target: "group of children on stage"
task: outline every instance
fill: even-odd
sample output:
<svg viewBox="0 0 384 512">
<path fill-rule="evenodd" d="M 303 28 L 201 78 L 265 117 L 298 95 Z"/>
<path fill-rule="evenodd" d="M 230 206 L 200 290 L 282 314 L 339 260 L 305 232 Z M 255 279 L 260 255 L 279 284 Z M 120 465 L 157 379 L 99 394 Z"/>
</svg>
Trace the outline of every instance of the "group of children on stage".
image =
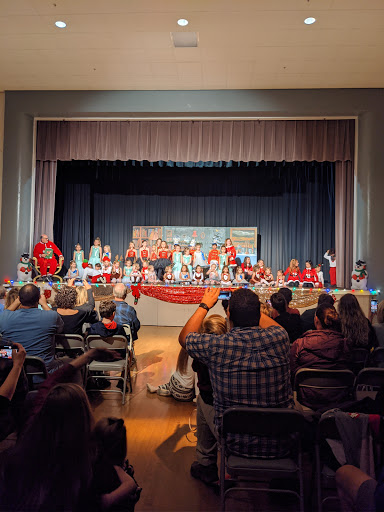
<svg viewBox="0 0 384 512">
<path fill-rule="evenodd" d="M 125 263 L 122 267 L 118 256 L 111 262 L 111 249 L 109 245 L 105 245 L 102 250 L 100 238 L 96 238 L 90 250 L 88 264 L 84 269 L 84 252 L 78 243 L 75 248 L 68 272 L 66 277 L 89 280 L 93 283 L 108 283 L 113 282 L 154 284 L 161 282 L 166 284 L 195 285 L 205 284 L 227 286 L 250 284 L 254 286 L 271 287 L 294 286 L 299 287 L 321 287 L 325 284 L 320 263 L 314 267 L 311 260 L 306 261 L 304 270 L 300 272 L 299 263 L 296 259 L 292 259 L 286 271 L 278 270 L 275 278 L 270 267 L 264 266 L 264 260 L 258 260 L 257 265 L 252 265 L 250 256 L 246 256 L 241 264 L 236 255 L 236 251 L 230 238 L 226 239 L 225 244 L 218 249 L 217 243 L 213 243 L 207 257 L 202 251 L 202 246 L 199 242 L 194 246 L 182 248 L 179 244 L 168 245 L 166 241 L 158 239 L 155 245 L 149 248 L 147 240 L 143 241 L 140 248 L 136 250 L 134 242 L 130 242 L 125 257 Z"/>
</svg>

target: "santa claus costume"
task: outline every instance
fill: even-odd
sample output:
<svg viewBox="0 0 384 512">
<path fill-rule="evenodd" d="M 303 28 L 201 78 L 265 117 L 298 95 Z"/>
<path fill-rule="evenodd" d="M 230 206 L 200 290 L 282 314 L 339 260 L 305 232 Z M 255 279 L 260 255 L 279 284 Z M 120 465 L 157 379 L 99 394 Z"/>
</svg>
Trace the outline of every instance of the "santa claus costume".
<svg viewBox="0 0 384 512">
<path fill-rule="evenodd" d="M 54 275 L 57 269 L 58 265 L 55 255 L 60 259 L 64 259 L 63 255 L 57 246 L 52 242 L 48 240 L 48 236 L 47 238 L 41 237 L 41 241 L 37 244 L 35 246 L 33 253 L 33 257 L 37 259 L 38 265 L 40 269 L 41 276 L 46 276 L 49 272 L 49 275 Z"/>
<path fill-rule="evenodd" d="M 319 286 L 318 276 L 316 270 L 312 267 L 312 263 L 309 261 L 306 262 L 306 267 L 303 271 L 301 275 L 301 286 L 303 287 L 312 288 L 316 286 Z M 308 268 L 307 266 L 308 263 Z"/>
</svg>

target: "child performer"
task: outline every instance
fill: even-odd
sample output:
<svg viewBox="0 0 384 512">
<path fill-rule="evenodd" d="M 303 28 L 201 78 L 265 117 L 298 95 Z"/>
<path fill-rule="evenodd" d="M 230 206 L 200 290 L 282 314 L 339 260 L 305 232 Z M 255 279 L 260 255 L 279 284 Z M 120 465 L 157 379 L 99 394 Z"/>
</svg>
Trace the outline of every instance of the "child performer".
<svg viewBox="0 0 384 512">
<path fill-rule="evenodd" d="M 201 250 L 201 244 L 199 243 L 197 244 L 196 245 L 196 249 L 193 255 L 193 268 L 196 268 L 197 266 L 204 267 L 206 266 L 206 262 L 204 253 Z"/>
<path fill-rule="evenodd" d="M 97 237 L 94 241 L 94 245 L 92 245 L 90 251 L 88 261 L 93 265 L 94 269 L 97 262 L 101 264 L 102 256 L 101 241 L 99 237 Z"/>
<path fill-rule="evenodd" d="M 84 270 L 82 278 L 86 281 L 93 277 L 95 275 L 95 271 L 91 263 L 88 263 L 88 265 Z"/>
<path fill-rule="evenodd" d="M 230 287 L 231 285 L 231 278 L 229 270 L 229 266 L 225 265 L 222 270 L 221 275 L 221 285 L 224 286 Z"/>
<path fill-rule="evenodd" d="M 226 238 L 226 251 L 228 255 L 228 266 L 233 269 L 235 269 L 237 265 L 236 260 L 236 250 L 230 238 Z"/>
<path fill-rule="evenodd" d="M 220 283 L 220 278 L 217 270 L 217 266 L 215 263 L 211 263 L 210 270 L 209 268 L 208 274 L 208 278 L 206 279 L 206 283 L 209 284 L 216 285 Z"/>
<path fill-rule="evenodd" d="M 217 248 L 217 243 L 212 243 L 212 248 L 208 256 L 208 264 L 210 265 L 213 263 L 217 265 L 218 267 L 219 263 L 219 252 Z"/>
<path fill-rule="evenodd" d="M 276 287 L 280 288 L 285 286 L 285 281 L 284 274 L 282 269 L 280 269 L 277 271 L 277 275 L 275 283 L 275 287 Z"/>
<path fill-rule="evenodd" d="M 133 265 L 133 269 L 130 276 L 131 282 L 131 283 L 136 284 L 142 281 L 142 276 L 140 270 L 140 266 L 137 262 Z"/>
<path fill-rule="evenodd" d="M 332 286 L 336 286 L 336 258 L 335 251 L 332 247 L 332 249 L 330 249 L 324 254 L 324 258 L 328 260 L 329 262 L 330 267 L 329 271 L 330 275 L 330 285 Z"/>
<path fill-rule="evenodd" d="M 317 264 L 315 268 L 315 269 L 317 273 L 318 280 L 319 286 L 319 288 L 323 288 L 324 286 L 324 282 L 323 271 L 321 270 L 322 266 L 322 264 Z"/>
<path fill-rule="evenodd" d="M 149 272 L 148 267 L 149 263 L 147 259 L 144 259 L 143 262 L 143 266 L 141 270 L 143 280 L 145 283 L 148 279 L 148 274 Z"/>
<path fill-rule="evenodd" d="M 183 264 L 181 269 L 179 278 L 179 282 L 184 285 L 189 285 L 191 279 L 187 264 Z"/>
<path fill-rule="evenodd" d="M 148 244 L 147 240 L 143 240 L 139 252 L 139 257 L 138 262 L 142 268 L 143 264 L 144 259 L 145 260 L 148 260 L 149 256 L 149 249 L 147 245 Z"/>
<path fill-rule="evenodd" d="M 260 279 L 262 279 L 264 278 L 265 270 L 264 264 L 264 260 L 260 259 L 261 260 L 258 260 L 257 264 L 259 268 L 259 275 Z"/>
<path fill-rule="evenodd" d="M 165 270 L 163 278 L 165 284 L 173 284 L 175 281 L 175 277 L 172 271 L 172 267 L 173 266 L 169 265 L 165 268 Z"/>
<path fill-rule="evenodd" d="M 182 263 L 188 267 L 188 271 L 191 276 L 192 273 L 192 256 L 190 253 L 190 249 L 187 247 L 186 246 L 182 259 Z"/>
<path fill-rule="evenodd" d="M 75 250 L 73 254 L 73 259 L 76 263 L 77 268 L 79 273 L 79 277 L 83 276 L 83 269 L 82 265 L 84 258 L 84 252 L 81 248 L 81 246 L 78 242 L 75 247 Z"/>
<path fill-rule="evenodd" d="M 125 264 L 123 271 L 123 274 L 124 276 L 122 280 L 123 283 L 131 283 L 130 276 L 133 269 L 132 263 L 131 259 L 127 258 Z"/>
<path fill-rule="evenodd" d="M 158 251 L 158 259 L 156 260 L 154 265 L 158 280 L 162 281 L 165 270 L 165 268 L 171 264 L 171 261 L 169 260 L 167 243 L 165 241 L 161 241 L 160 247 Z"/>
<path fill-rule="evenodd" d="M 157 246 L 155 245 L 153 245 L 151 249 L 150 261 L 154 262 L 158 258 L 157 253 Z"/>
<path fill-rule="evenodd" d="M 253 266 L 253 272 L 252 276 L 250 280 L 250 283 L 256 285 L 256 286 L 260 286 L 261 282 L 259 265 L 257 264 Z"/>
<path fill-rule="evenodd" d="M 237 266 L 235 272 L 235 277 L 233 281 L 231 282 L 235 285 L 247 284 L 249 283 L 245 280 L 243 271 L 241 267 L 242 266 Z"/>
<path fill-rule="evenodd" d="M 111 255 L 112 257 L 110 245 L 105 245 L 103 249 L 103 253 L 102 257 L 103 261 L 106 256 L 110 261 L 111 259 Z"/>
<path fill-rule="evenodd" d="M 183 254 L 182 254 L 180 245 L 176 244 L 175 247 L 175 251 L 173 252 L 172 261 L 173 263 L 172 270 L 175 276 L 176 280 L 179 278 L 180 271 L 182 266 L 182 262 Z"/>
<path fill-rule="evenodd" d="M 135 248 L 134 242 L 130 242 L 129 245 L 129 247 L 126 252 L 125 259 L 130 259 L 132 265 L 136 262 L 137 258 L 137 252 Z"/>
<path fill-rule="evenodd" d="M 305 268 L 302 273 L 301 275 L 301 279 L 300 286 L 305 287 L 312 288 L 316 286 L 318 286 L 318 281 L 317 274 L 316 270 L 312 268 L 312 261 L 310 260 L 306 260 Z"/>
<path fill-rule="evenodd" d="M 157 282 L 157 278 L 156 273 L 154 269 L 154 265 L 149 265 L 148 268 L 148 284 L 154 284 Z"/>
<path fill-rule="evenodd" d="M 103 275 L 103 272 L 101 263 L 96 263 L 95 266 L 91 280 L 92 283 L 106 283 L 106 279 Z"/>
<path fill-rule="evenodd" d="M 285 276 L 287 276 L 287 285 L 290 286 L 299 286 L 300 282 L 301 276 L 299 265 L 299 263 L 297 259 L 291 259 L 290 264 L 286 271 L 284 273 Z"/>
<path fill-rule="evenodd" d="M 226 251 L 226 246 L 224 245 L 222 245 L 220 250 L 219 259 L 219 274 L 221 274 L 223 267 L 228 265 L 228 255 Z"/>
<path fill-rule="evenodd" d="M 115 260 L 112 266 L 111 275 L 111 281 L 114 283 L 118 282 L 122 282 L 122 269 L 121 269 L 119 260 Z"/>
<path fill-rule="evenodd" d="M 197 265 L 193 274 L 192 284 L 196 285 L 200 285 L 204 283 L 204 276 L 203 271 L 200 265 Z"/>
<path fill-rule="evenodd" d="M 102 267 L 103 277 L 105 278 L 105 282 L 110 283 L 111 279 L 112 267 L 112 265 L 110 261 L 106 255 L 103 260 Z"/>
<path fill-rule="evenodd" d="M 244 259 L 244 261 L 241 265 L 241 267 L 244 273 L 244 278 L 248 281 L 250 281 L 251 278 L 253 273 L 253 268 L 251 262 L 251 258 L 248 256 L 247 255 Z"/>
<path fill-rule="evenodd" d="M 266 267 L 265 269 L 264 278 L 262 278 L 260 282 L 262 286 L 271 287 L 275 285 L 275 283 L 273 275 L 270 267 Z"/>
<path fill-rule="evenodd" d="M 79 272 L 77 268 L 76 262 L 73 260 L 71 260 L 67 274 L 65 277 L 66 279 L 79 278 Z"/>
</svg>

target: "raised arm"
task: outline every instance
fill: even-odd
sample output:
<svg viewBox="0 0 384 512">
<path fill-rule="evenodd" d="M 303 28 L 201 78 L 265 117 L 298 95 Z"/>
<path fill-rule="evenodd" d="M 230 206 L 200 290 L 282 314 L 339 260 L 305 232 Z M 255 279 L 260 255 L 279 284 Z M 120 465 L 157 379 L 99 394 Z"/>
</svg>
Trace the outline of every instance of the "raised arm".
<svg viewBox="0 0 384 512">
<path fill-rule="evenodd" d="M 12 350 L 12 356 L 13 366 L 7 377 L 3 383 L 0 388 L 0 395 L 10 400 L 11 400 L 15 392 L 19 377 L 22 370 L 26 355 L 25 349 L 18 343 L 13 343 Z"/>
</svg>

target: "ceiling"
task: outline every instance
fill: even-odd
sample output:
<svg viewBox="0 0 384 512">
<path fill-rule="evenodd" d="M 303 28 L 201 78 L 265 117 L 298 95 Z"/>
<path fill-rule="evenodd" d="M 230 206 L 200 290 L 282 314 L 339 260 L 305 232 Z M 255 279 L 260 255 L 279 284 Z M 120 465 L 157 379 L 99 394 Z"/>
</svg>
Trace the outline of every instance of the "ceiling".
<svg viewBox="0 0 384 512">
<path fill-rule="evenodd" d="M 326 88 L 384 87 L 384 0 L 15 0 L 0 0 L 0 90 L 156 90 Z M 197 31 L 199 42 L 198 48 L 174 48 L 170 36 L 171 31 Z M 178 18 L 187 18 L 190 24 L 184 29 L 177 25 Z M 67 29 L 57 29 L 53 23 L 60 19 L 67 23 Z M 313 15 L 318 21 L 308 27 L 302 20 Z"/>
</svg>

